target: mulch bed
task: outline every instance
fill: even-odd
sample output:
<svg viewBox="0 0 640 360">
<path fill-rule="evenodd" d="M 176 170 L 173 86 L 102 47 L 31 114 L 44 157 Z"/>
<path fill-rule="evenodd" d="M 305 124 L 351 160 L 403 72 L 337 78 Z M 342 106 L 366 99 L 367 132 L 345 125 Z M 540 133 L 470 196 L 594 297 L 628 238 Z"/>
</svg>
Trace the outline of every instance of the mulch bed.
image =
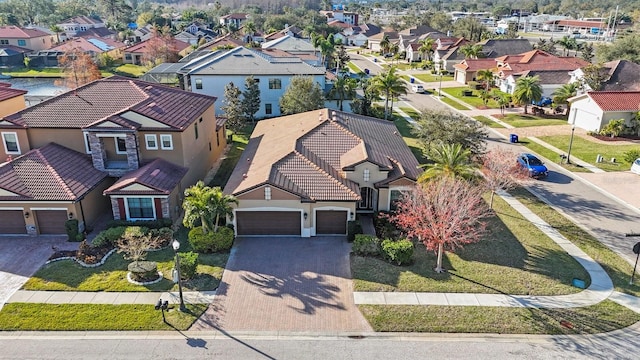
<svg viewBox="0 0 640 360">
<path fill-rule="evenodd" d="M 91 257 L 86 259 L 85 264 L 96 264 L 100 262 L 104 257 L 107 254 L 112 250 L 112 248 L 106 247 L 101 247 L 97 248 L 91 248 Z M 78 250 L 57 250 L 49 257 L 48 261 L 52 261 L 61 258 L 76 257 Z"/>
<path fill-rule="evenodd" d="M 622 135 L 617 137 L 613 137 L 604 135 L 595 134 L 591 134 L 589 135 L 600 140 L 610 142 L 621 141 L 640 140 L 640 137 L 631 135 Z"/>
</svg>

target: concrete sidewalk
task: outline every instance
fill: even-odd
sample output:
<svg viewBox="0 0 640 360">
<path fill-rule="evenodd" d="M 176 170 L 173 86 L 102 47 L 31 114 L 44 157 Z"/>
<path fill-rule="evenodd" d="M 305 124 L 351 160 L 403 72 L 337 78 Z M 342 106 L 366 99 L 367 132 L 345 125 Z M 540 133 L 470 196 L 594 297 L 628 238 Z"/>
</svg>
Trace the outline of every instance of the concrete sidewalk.
<svg viewBox="0 0 640 360">
<path fill-rule="evenodd" d="M 179 293 L 175 292 L 83 292 L 61 291 L 35 291 L 17 290 L 6 303 L 34 303 L 57 304 L 156 304 L 159 299 L 166 300 L 171 304 L 179 304 Z M 208 304 L 212 303 L 215 297 L 216 291 L 204 291 L 202 292 L 183 292 L 183 298 L 185 303 L 194 304 Z"/>
</svg>

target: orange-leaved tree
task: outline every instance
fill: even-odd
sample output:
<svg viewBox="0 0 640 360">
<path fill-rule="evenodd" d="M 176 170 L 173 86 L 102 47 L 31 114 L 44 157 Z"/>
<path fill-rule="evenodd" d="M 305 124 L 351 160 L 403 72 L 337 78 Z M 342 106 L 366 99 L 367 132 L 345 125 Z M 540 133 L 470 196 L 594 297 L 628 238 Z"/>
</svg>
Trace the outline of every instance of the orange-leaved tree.
<svg viewBox="0 0 640 360">
<path fill-rule="evenodd" d="M 493 148 L 481 157 L 481 165 L 480 170 L 485 180 L 486 187 L 491 191 L 490 208 L 492 207 L 494 196 L 497 191 L 505 190 L 509 190 L 530 179 L 526 170 L 517 164 L 517 154 L 509 150 L 501 148 Z"/>
<path fill-rule="evenodd" d="M 72 89 L 86 84 L 93 81 L 101 78 L 101 74 L 99 68 L 90 55 L 79 49 L 75 48 L 64 53 L 58 60 L 59 66 L 64 76 L 62 80 L 56 83 Z"/>
<path fill-rule="evenodd" d="M 435 251 L 437 255 L 437 262 L 435 271 L 439 273 L 445 271 L 442 266 L 442 259 L 444 250 L 452 251 L 465 245 L 479 241 L 486 230 L 486 222 L 484 218 L 491 214 L 482 196 L 483 188 L 468 181 L 452 177 L 440 177 L 424 184 L 418 184 L 413 190 L 406 192 L 396 204 L 396 211 L 389 216 L 391 221 L 404 231 L 409 238 L 417 239 L 423 243 L 428 251 Z"/>
</svg>

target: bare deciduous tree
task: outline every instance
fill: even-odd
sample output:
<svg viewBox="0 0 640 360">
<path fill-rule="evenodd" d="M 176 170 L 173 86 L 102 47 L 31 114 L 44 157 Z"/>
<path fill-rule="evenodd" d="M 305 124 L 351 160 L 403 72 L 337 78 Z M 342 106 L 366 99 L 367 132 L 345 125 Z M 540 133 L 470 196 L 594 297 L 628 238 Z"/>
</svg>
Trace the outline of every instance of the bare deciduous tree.
<svg viewBox="0 0 640 360">
<path fill-rule="evenodd" d="M 480 169 L 485 180 L 486 187 L 491 191 L 490 208 L 492 207 L 494 196 L 497 191 L 511 189 L 528 180 L 529 178 L 527 171 L 517 164 L 517 154 L 505 149 L 499 148 L 493 148 L 481 157 L 482 165 Z"/>
</svg>

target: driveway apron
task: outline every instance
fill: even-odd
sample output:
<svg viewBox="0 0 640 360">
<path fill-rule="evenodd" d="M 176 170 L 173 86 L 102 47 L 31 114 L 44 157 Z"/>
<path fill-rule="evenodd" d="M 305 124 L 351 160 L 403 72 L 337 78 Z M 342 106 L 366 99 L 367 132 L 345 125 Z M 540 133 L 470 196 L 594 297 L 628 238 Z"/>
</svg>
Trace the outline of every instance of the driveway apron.
<svg viewBox="0 0 640 360">
<path fill-rule="evenodd" d="M 16 290 L 20 289 L 25 282 L 39 269 L 54 251 L 52 247 L 55 246 L 62 249 L 72 246 L 78 247 L 76 243 L 71 244 L 66 242 L 66 237 L 52 236 L 41 236 L 37 237 L 25 236 L 0 236 L 0 309 Z"/>
<path fill-rule="evenodd" d="M 349 256 L 350 246 L 343 237 L 283 238 L 273 237 L 237 238 L 215 299 L 207 311 L 193 326 L 191 330 L 208 330 L 219 328 L 230 331 L 309 331 L 313 332 L 336 331 L 372 331 L 354 303 Z"/>
</svg>

